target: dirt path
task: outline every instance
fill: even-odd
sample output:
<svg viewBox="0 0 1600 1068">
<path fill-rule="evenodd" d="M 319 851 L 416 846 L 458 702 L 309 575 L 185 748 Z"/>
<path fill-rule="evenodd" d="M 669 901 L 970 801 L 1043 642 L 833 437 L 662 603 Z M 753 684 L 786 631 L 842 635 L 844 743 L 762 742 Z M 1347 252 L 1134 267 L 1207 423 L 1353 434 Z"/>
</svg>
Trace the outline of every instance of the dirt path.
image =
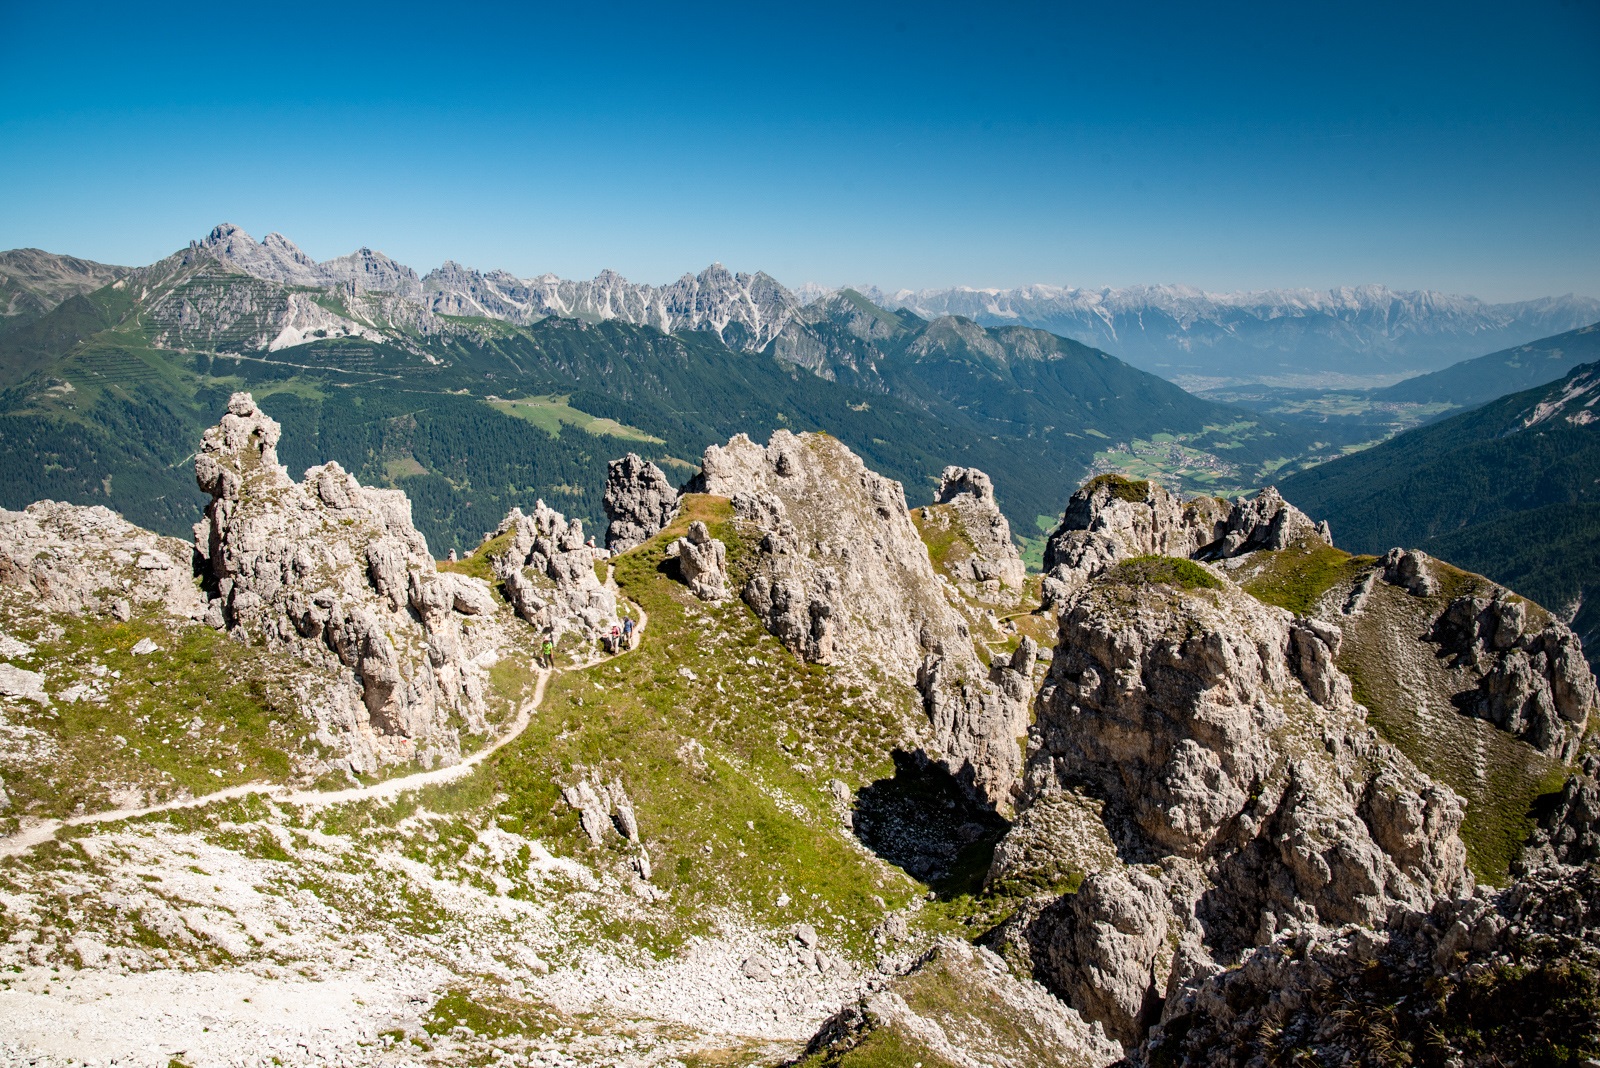
<svg viewBox="0 0 1600 1068">
<path fill-rule="evenodd" d="M 253 795 L 266 796 L 276 803 L 307 807 L 318 807 L 368 800 L 386 800 L 415 789 L 452 782 L 467 775 L 486 759 L 521 735 L 542 701 L 553 669 L 540 669 L 532 698 L 522 703 L 508 733 L 454 765 L 397 777 L 376 784 L 332 791 L 294 790 L 280 784 L 245 784 L 202 795 L 141 808 L 118 809 L 35 823 L 0 841 L 0 857 L 18 856 L 55 837 L 62 829 L 139 818 L 166 812 L 203 807 L 215 803 Z M 637 648 L 649 618 L 641 606 L 633 605 L 640 618 L 632 645 L 616 655 L 626 655 Z M 588 662 L 570 670 L 582 670 L 594 665 Z"/>
</svg>

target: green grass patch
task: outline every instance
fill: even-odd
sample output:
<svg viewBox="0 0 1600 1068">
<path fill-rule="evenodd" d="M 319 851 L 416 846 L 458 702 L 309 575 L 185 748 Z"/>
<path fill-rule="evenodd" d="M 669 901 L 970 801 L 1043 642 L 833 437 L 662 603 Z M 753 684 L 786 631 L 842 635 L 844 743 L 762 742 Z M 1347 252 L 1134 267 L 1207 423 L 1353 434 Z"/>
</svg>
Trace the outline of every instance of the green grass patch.
<svg viewBox="0 0 1600 1068">
<path fill-rule="evenodd" d="M 498 589 L 499 580 L 493 569 L 492 559 L 507 549 L 514 537 L 514 531 L 508 530 L 483 543 L 463 557 L 455 561 L 443 560 L 436 564 L 438 570 L 457 573 L 480 579 L 490 584 L 492 588 Z"/>
<path fill-rule="evenodd" d="M 15 658 L 19 666 L 45 672 L 49 705 L 19 700 L 6 713 L 13 722 L 47 736 L 57 751 L 47 760 L 9 765 L 4 778 L 13 813 L 57 817 L 135 804 L 152 804 L 185 794 L 200 795 L 245 782 L 289 780 L 297 762 L 323 755 L 292 683 L 309 669 L 285 655 L 243 645 L 199 623 L 177 624 L 163 616 L 149 614 L 124 623 L 90 617 L 69 617 L 59 636 L 38 641 L 31 656 Z M 6 630 L 26 638 L 39 636 L 24 623 L 8 623 Z M 154 653 L 134 655 L 131 649 L 144 638 L 157 643 Z"/>
<path fill-rule="evenodd" d="M 564 426 L 571 426 L 595 436 L 604 436 L 653 444 L 664 444 L 664 440 L 610 418 L 599 417 L 569 406 L 569 397 L 560 395 L 526 397 L 509 400 L 498 399 L 485 401 L 492 407 L 508 415 L 530 422 L 544 430 L 553 437 L 559 437 Z"/>
<path fill-rule="evenodd" d="M 1136 587 L 1160 584 L 1184 590 L 1222 588 L 1222 582 L 1203 567 L 1187 559 L 1156 555 L 1143 555 L 1123 561 L 1110 571 L 1107 580 L 1129 586 Z"/>
<path fill-rule="evenodd" d="M 1352 555 L 1315 538 L 1305 538 L 1282 550 L 1257 554 L 1252 563 L 1256 570 L 1240 584 L 1244 589 L 1262 602 L 1286 609 L 1297 616 L 1309 615 L 1324 595 L 1335 586 L 1348 581 L 1374 561 L 1373 557 Z"/>
<path fill-rule="evenodd" d="M 1095 477 L 1083 488 L 1091 492 L 1102 487 L 1108 488 L 1115 499 L 1133 503 L 1144 501 L 1150 493 L 1150 482 L 1146 480 L 1133 480 L 1117 473 L 1108 473 Z"/>
<path fill-rule="evenodd" d="M 650 620 L 636 652 L 552 678 L 542 706 L 523 735 L 490 758 L 476 776 L 416 795 L 417 806 L 469 821 L 486 819 L 592 864 L 626 872 L 636 848 L 609 830 L 602 845 L 592 845 L 559 793 L 592 768 L 607 782 L 621 781 L 632 800 L 656 885 L 671 895 L 643 921 L 596 913 L 583 920 L 596 937 L 626 940 L 657 953 L 670 952 L 692 933 L 704 933 L 717 910 L 733 910 L 777 928 L 808 921 L 833 944 L 862 955 L 870 951 L 869 931 L 884 915 L 876 896 L 898 908 L 926 888 L 860 849 L 843 826 L 827 785 L 833 777 L 855 786 L 893 773 L 889 757 L 909 717 L 920 714 L 908 686 L 855 687 L 832 668 L 805 664 L 769 635 L 742 601 L 703 605 L 678 580 L 664 549 L 699 518 L 726 544 L 736 585 L 751 563 L 755 533 L 738 528 L 727 499 L 691 495 L 668 530 L 614 560 L 618 588 L 647 612 Z M 392 813 L 366 812 L 349 818 L 403 819 L 398 805 Z"/>
</svg>

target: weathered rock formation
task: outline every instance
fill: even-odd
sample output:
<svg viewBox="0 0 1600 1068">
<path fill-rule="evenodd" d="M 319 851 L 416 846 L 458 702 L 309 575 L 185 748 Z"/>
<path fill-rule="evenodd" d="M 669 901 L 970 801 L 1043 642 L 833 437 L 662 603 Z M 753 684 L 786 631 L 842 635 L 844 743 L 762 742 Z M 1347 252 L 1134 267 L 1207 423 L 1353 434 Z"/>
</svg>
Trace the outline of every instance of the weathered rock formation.
<svg viewBox="0 0 1600 1068">
<path fill-rule="evenodd" d="M 194 580 L 193 549 L 179 539 L 164 537 L 134 526 L 104 507 L 84 507 L 42 500 L 16 512 L 0 509 L 0 584 L 23 589 L 44 612 L 89 612 L 127 621 L 135 611 L 153 610 L 182 618 L 198 619 L 205 611 L 205 599 Z"/>
<path fill-rule="evenodd" d="M 933 729 L 925 749 L 978 795 L 997 805 L 1007 805 L 1021 765 L 1019 738 L 1026 733 L 1028 684 L 1010 681 L 1012 673 L 1026 680 L 1031 664 L 996 664 L 993 678 L 976 653 L 967 624 L 945 598 L 897 482 L 876 474 L 838 440 L 819 434 L 796 435 L 780 429 L 765 448 L 738 434 L 724 447 L 710 446 L 691 490 L 732 498 L 736 519 L 759 533 L 759 551 L 741 595 L 771 632 L 802 658 L 916 685 Z"/>
<path fill-rule="evenodd" d="M 417 757 L 454 760 L 461 746 L 450 718 L 457 715 L 474 733 L 486 730 L 485 665 L 496 657 L 496 628 L 467 625 L 467 619 L 488 620 L 496 609 L 488 590 L 477 579 L 437 572 L 422 535 L 412 526 L 409 501 L 401 491 L 364 488 L 335 462 L 308 470 L 303 481 L 295 483 L 276 459 L 280 425 L 259 410 L 249 393 L 237 393 L 219 424 L 206 433 L 195 462 L 197 482 L 212 498 L 195 533 L 207 593 L 206 620 L 249 641 L 264 641 L 288 649 L 309 662 L 347 673 L 353 699 L 327 730 L 346 737 L 354 766 L 371 767 L 377 761 Z"/>
<path fill-rule="evenodd" d="M 1593 976 L 1600 967 L 1600 869 L 1593 866 L 1534 870 L 1498 897 L 1487 893 L 1442 901 L 1427 910 L 1402 910 L 1381 928 L 1349 927 L 1327 932 L 1296 931 L 1248 953 L 1237 967 L 1200 980 L 1169 1002 L 1162 1022 L 1127 1059 L 1135 1067 L 1290 1063 L 1361 1064 L 1391 1063 L 1398 1051 L 1416 1051 L 1415 1063 L 1485 1067 L 1514 1063 L 1583 1063 L 1600 1055 Z"/>
<path fill-rule="evenodd" d="M 581 520 L 569 520 L 540 500 L 530 516 L 514 507 L 489 538 L 490 542 L 510 533 L 506 547 L 493 553 L 490 562 L 517 614 L 541 632 L 557 638 L 573 632 L 587 639 L 600 636 L 616 621 L 616 596 L 595 574 L 596 559 L 605 556 L 586 543 Z"/>
<path fill-rule="evenodd" d="M 1549 801 L 1517 866 L 1523 870 L 1564 865 L 1593 865 L 1600 862 L 1600 749 L 1592 749 L 1583 756 L 1557 796 Z"/>
<path fill-rule="evenodd" d="M 1134 482 L 1112 474 L 1090 480 L 1071 497 L 1060 523 L 1047 540 L 1045 555 L 1044 601 L 1047 607 L 1061 607 L 1092 578 L 1124 558 L 1146 555 L 1223 559 L 1262 549 L 1280 549 L 1308 537 L 1332 543 L 1326 524 L 1316 524 L 1286 501 L 1270 486 L 1252 499 L 1239 498 L 1231 503 L 1207 496 L 1181 501 L 1156 482 Z"/>
<path fill-rule="evenodd" d="M 1438 584 L 1428 570 L 1429 557 L 1419 550 L 1408 550 L 1394 547 L 1380 561 L 1384 580 L 1401 587 L 1418 596 L 1429 596 L 1438 591 Z"/>
<path fill-rule="evenodd" d="M 676 540 L 668 549 L 668 555 L 677 559 L 681 579 L 698 599 L 708 601 L 720 601 L 729 596 L 726 546 L 719 540 L 712 538 L 704 522 L 695 519 L 690 525 L 687 535 Z"/>
<path fill-rule="evenodd" d="M 950 466 L 943 471 L 937 503 L 949 507 L 924 509 L 928 521 L 948 523 L 955 528 L 954 533 L 965 543 L 966 553 L 950 564 L 958 582 L 975 594 L 980 592 L 992 600 L 999 595 L 1001 586 L 1018 591 L 1026 579 L 1026 568 L 1012 539 L 1009 524 L 999 509 L 991 478 L 979 469 Z"/>
<path fill-rule="evenodd" d="M 1600 702 L 1600 696 L 1576 634 L 1554 619 L 1542 626 L 1530 625 L 1529 603 L 1500 588 L 1491 596 L 1464 596 L 1453 599 L 1426 636 L 1453 665 L 1483 672 L 1475 688 L 1456 695 L 1455 705 L 1462 711 L 1484 719 L 1565 762 L 1574 756 L 1590 713 Z M 1437 589 L 1430 578 L 1427 594 Z"/>
<path fill-rule="evenodd" d="M 1018 827 L 1028 827 L 1028 809 L 1068 793 L 1096 799 L 1119 859 L 1089 873 L 1083 889 L 1025 920 L 1031 929 L 1009 936 L 1030 949 L 1035 969 L 1074 1005 L 1124 1043 L 1134 1043 L 1182 984 L 1232 962 L 1287 928 L 1382 924 L 1397 909 L 1423 910 L 1472 886 L 1458 832 L 1461 800 L 1423 775 L 1397 750 L 1375 738 L 1334 661 L 1339 639 L 1335 629 L 1262 604 L 1227 580 L 1192 566 L 1171 580 L 1151 583 L 1137 568 L 1112 568 L 1083 587 L 1062 616 L 1060 642 L 1040 697 Z"/>
<path fill-rule="evenodd" d="M 622 458 L 608 463 L 603 505 L 609 521 L 605 537 L 606 547 L 614 552 L 622 552 L 646 541 L 668 525 L 678 509 L 678 493 L 659 467 L 631 452 Z"/>
</svg>

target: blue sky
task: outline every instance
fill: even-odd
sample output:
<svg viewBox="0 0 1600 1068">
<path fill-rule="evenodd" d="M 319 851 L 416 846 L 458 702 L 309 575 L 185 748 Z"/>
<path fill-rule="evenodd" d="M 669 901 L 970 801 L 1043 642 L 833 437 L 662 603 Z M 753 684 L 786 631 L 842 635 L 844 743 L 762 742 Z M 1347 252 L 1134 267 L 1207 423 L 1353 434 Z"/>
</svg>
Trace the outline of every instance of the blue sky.
<svg viewBox="0 0 1600 1068">
<path fill-rule="evenodd" d="M 700 4 L 518 5 L 49 5 L 0 3 L 0 248 L 31 245 L 117 263 L 149 263 L 227 219 L 260 236 L 279 229 L 321 259 L 368 244 L 424 271 L 449 257 L 474 266 L 586 278 L 605 267 L 659 283 L 715 260 L 784 280 L 911 286 L 1186 282 L 1213 289 L 1377 283 L 1509 299 L 1600 290 L 1600 12 L 1595 0 L 1488 5 L 1339 4 L 847 5 Z"/>
</svg>

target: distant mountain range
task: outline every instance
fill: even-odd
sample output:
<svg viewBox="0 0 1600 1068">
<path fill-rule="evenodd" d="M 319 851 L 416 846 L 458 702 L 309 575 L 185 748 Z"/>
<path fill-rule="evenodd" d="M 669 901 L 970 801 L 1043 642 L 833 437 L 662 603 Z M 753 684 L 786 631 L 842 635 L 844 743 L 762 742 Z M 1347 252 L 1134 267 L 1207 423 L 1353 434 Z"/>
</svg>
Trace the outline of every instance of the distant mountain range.
<svg viewBox="0 0 1600 1068">
<path fill-rule="evenodd" d="M 1432 373 L 1408 379 L 1372 393 L 1375 401 L 1426 404 L 1447 404 L 1459 408 L 1474 407 L 1509 393 L 1527 389 L 1559 379 L 1578 365 L 1600 360 L 1600 322 L 1533 342 L 1462 362 Z"/>
<path fill-rule="evenodd" d="M 1008 289 L 953 289 L 884 292 L 868 286 L 861 291 L 880 306 L 908 309 L 925 318 L 956 314 L 988 326 L 1013 325 L 1036 327 L 1109 351 L 1133 364 L 1167 377 L 1269 378 L 1331 372 L 1356 375 L 1427 371 L 1489 351 L 1510 347 L 1600 320 L 1600 300 L 1572 295 L 1501 304 L 1427 291 L 1396 291 L 1373 285 L 1323 290 L 1281 290 L 1214 295 L 1188 286 L 1145 286 L 1095 290 L 1037 285 Z"/>
<path fill-rule="evenodd" d="M 991 327 L 1020 326 L 1041 329 L 1107 351 L 1146 370 L 1199 387 L 1200 380 L 1241 381 L 1325 374 L 1355 376 L 1418 373 L 1600 321 L 1600 300 L 1572 295 L 1501 304 L 1427 291 L 1405 292 L 1374 286 L 1216 294 L 1185 286 L 1145 286 L 1096 290 L 1035 285 L 1008 289 L 883 290 L 867 285 L 858 290 L 878 307 L 908 310 L 926 321 L 954 315 Z M 805 308 L 843 292 L 809 283 L 790 290 L 765 273 L 732 273 L 718 263 L 662 287 L 634 283 L 609 270 L 586 282 L 547 274 L 530 278 L 448 262 L 424 275 L 370 248 L 318 263 L 280 233 L 256 241 L 236 226 L 224 224 L 190 247 L 256 279 L 311 291 L 340 290 L 342 302 L 302 299 L 266 347 L 285 348 L 320 335 L 360 336 L 380 321 L 393 321 L 420 335 L 449 334 L 448 319 L 486 319 L 528 325 L 552 314 L 594 322 L 614 319 L 671 333 L 706 330 L 738 351 L 761 351 Z M 67 295 L 100 287 L 130 270 L 21 249 L 0 262 L 0 320 L 34 317 Z"/>
</svg>

